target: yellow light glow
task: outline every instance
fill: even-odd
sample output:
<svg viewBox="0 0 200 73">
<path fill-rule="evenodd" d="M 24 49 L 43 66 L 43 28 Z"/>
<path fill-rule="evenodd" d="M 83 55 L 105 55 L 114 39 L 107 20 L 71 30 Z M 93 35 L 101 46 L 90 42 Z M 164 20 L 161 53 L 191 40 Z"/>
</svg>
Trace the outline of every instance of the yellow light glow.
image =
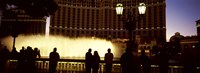
<svg viewBox="0 0 200 73">
<path fill-rule="evenodd" d="M 123 5 L 120 3 L 119 2 L 116 6 L 116 11 L 117 15 L 122 15 L 123 11 Z"/>
<path fill-rule="evenodd" d="M 138 6 L 139 14 L 145 14 L 146 8 L 146 7 L 145 3 L 139 3 L 139 8 Z"/>
<path fill-rule="evenodd" d="M 95 38 L 69 38 L 61 36 L 50 36 L 47 38 L 44 37 L 46 36 L 36 35 L 25 36 L 23 35 L 19 35 L 16 39 L 16 46 L 18 52 L 22 47 L 23 45 L 26 49 L 27 46 L 32 46 L 30 47 L 34 48 L 36 47 L 40 49 L 41 55 L 42 56 L 44 56 L 48 57 L 50 52 L 52 52 L 54 47 L 58 48 L 57 49 L 57 52 L 63 57 L 85 57 L 85 53 L 87 52 L 89 48 L 92 48 L 92 55 L 94 51 L 98 51 L 100 57 L 104 57 L 105 53 L 107 53 L 107 49 L 110 48 L 111 48 L 111 51 L 114 55 L 116 57 L 120 55 L 118 51 L 114 48 L 112 43 L 109 41 L 103 39 Z M 6 37 L 2 42 L 9 48 L 10 52 L 11 50 L 13 39 L 12 37 Z M 121 53 L 121 50 L 120 51 Z"/>
<path fill-rule="evenodd" d="M 149 50 L 145 50 L 145 53 L 149 53 L 151 51 Z"/>
<path fill-rule="evenodd" d="M 46 23 L 45 32 L 45 36 L 48 37 L 49 36 L 49 32 L 50 22 L 50 17 L 47 17 L 46 19 Z"/>
<path fill-rule="evenodd" d="M 200 23 L 199 24 L 198 22 L 197 27 L 200 27 Z"/>
<path fill-rule="evenodd" d="M 138 50 L 139 53 L 141 53 L 141 50 Z"/>
<path fill-rule="evenodd" d="M 149 53 L 151 51 L 149 50 L 145 50 L 145 53 Z M 139 53 L 141 53 L 141 50 L 138 50 Z"/>
</svg>

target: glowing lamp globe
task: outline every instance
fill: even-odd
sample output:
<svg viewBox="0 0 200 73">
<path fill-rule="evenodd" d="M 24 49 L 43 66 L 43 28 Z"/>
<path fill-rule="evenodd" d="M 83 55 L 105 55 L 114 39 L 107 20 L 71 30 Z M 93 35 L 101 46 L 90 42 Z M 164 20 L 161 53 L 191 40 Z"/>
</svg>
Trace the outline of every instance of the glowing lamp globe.
<svg viewBox="0 0 200 73">
<path fill-rule="evenodd" d="M 139 3 L 138 10 L 139 10 L 139 14 L 145 14 L 146 8 L 146 7 L 145 3 Z"/>
<path fill-rule="evenodd" d="M 122 15 L 123 11 L 123 5 L 120 3 L 119 2 L 116 6 L 116 11 L 117 15 Z"/>
</svg>

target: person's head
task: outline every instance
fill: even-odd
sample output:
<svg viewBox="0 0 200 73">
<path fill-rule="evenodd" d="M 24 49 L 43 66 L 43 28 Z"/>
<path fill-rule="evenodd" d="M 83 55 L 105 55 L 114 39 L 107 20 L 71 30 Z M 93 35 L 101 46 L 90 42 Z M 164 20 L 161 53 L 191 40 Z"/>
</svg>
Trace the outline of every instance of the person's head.
<svg viewBox="0 0 200 73">
<path fill-rule="evenodd" d="M 25 47 L 23 45 L 22 50 L 25 50 Z"/>
<path fill-rule="evenodd" d="M 94 51 L 94 55 L 97 56 L 98 56 L 98 52 L 96 51 Z"/>
<path fill-rule="evenodd" d="M 27 48 L 28 51 L 32 51 L 32 49 L 29 45 Z"/>
<path fill-rule="evenodd" d="M 107 51 L 109 52 L 107 53 L 111 53 L 111 49 L 109 47 Z"/>
<path fill-rule="evenodd" d="M 55 48 L 54 47 L 53 52 L 56 52 L 57 50 L 57 48 Z"/>
<path fill-rule="evenodd" d="M 38 51 L 38 50 L 37 46 L 35 49 L 34 47 L 34 51 Z"/>
<path fill-rule="evenodd" d="M 90 48 L 89 47 L 88 52 L 91 52 L 93 50 Z"/>
</svg>

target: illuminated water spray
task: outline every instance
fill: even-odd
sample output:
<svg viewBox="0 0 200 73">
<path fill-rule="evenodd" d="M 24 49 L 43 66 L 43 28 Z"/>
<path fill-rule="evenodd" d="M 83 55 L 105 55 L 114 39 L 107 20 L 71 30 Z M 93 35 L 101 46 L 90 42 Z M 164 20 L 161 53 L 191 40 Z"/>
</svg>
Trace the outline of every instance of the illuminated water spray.
<svg viewBox="0 0 200 73">
<path fill-rule="evenodd" d="M 45 36 L 48 37 L 49 36 L 49 32 L 50 22 L 50 16 L 48 17 L 46 17 L 46 23 L 45 32 Z"/>
<path fill-rule="evenodd" d="M 16 46 L 18 52 L 22 47 L 23 45 L 26 49 L 27 46 L 31 46 L 33 48 L 37 47 L 38 49 L 39 47 L 42 56 L 49 56 L 49 54 L 52 50 L 53 52 L 53 48 L 56 47 L 59 54 L 63 57 L 85 57 L 85 54 L 88 50 L 90 47 L 92 50 L 92 54 L 94 51 L 98 51 L 98 52 L 101 57 L 104 57 L 105 53 L 106 53 L 108 48 L 111 48 L 111 50 L 113 53 L 115 57 L 119 57 L 119 56 L 122 52 L 123 51 L 113 46 L 113 44 L 109 41 L 103 39 L 93 38 L 69 38 L 61 36 L 49 36 L 47 39 L 45 36 L 37 35 L 23 36 L 25 35 L 20 35 L 17 37 Z M 11 51 L 12 44 L 13 38 L 11 37 L 7 37 L 2 41 L 10 50 Z"/>
<path fill-rule="evenodd" d="M 56 46 L 58 53 L 61 55 L 59 56 L 66 57 L 85 57 L 85 54 L 88 50 L 90 48 L 92 49 L 92 53 L 97 50 L 100 56 L 100 57 L 104 57 L 105 53 L 107 53 L 107 49 L 110 48 L 111 48 L 111 52 L 113 53 L 115 58 L 119 58 L 124 50 L 123 48 L 118 45 L 122 45 L 120 44 L 119 43 L 116 47 L 111 41 L 104 40 L 106 39 L 101 39 L 93 37 L 77 38 L 71 38 L 60 36 L 53 36 L 49 35 L 50 19 L 50 17 L 47 17 L 46 22 L 47 22 L 46 25 L 45 36 L 39 35 L 20 35 L 16 38 L 16 42 L 15 46 L 18 52 L 24 45 L 25 49 L 28 45 L 29 46 L 33 48 L 39 48 L 42 57 L 43 56 L 49 56 L 49 53 L 53 51 L 53 47 L 54 49 Z M 6 46 L 8 47 L 11 52 L 13 39 L 11 36 L 6 38 L 1 42 Z"/>
</svg>

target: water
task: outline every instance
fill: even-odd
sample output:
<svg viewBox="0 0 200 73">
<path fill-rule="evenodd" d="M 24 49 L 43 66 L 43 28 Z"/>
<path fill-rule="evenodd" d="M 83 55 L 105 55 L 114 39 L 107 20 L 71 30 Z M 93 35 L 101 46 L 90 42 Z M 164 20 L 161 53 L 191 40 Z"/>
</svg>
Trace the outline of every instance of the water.
<svg viewBox="0 0 200 73">
<path fill-rule="evenodd" d="M 27 46 L 31 46 L 33 48 L 37 47 L 40 50 L 41 56 L 46 57 L 48 57 L 50 52 L 52 52 L 55 47 L 57 48 L 57 52 L 59 53 L 61 57 L 68 57 L 77 58 L 81 58 L 85 57 L 85 54 L 88 50 L 90 48 L 92 49 L 92 53 L 97 50 L 100 56 L 100 57 L 104 57 L 105 53 L 106 53 L 108 48 L 111 48 L 111 51 L 114 55 L 114 57 L 120 57 L 121 53 L 124 51 L 123 48 L 119 48 L 119 46 L 116 47 L 111 41 L 108 41 L 104 39 L 94 38 L 96 37 L 91 37 L 85 38 L 87 37 L 77 38 L 71 38 L 60 36 L 50 36 L 46 37 L 42 35 L 19 35 L 16 39 L 16 44 L 15 46 L 17 49 L 18 52 L 22 47 L 23 45 L 26 49 Z M 13 43 L 13 38 L 11 37 L 7 37 L 2 41 L 3 45 L 6 45 L 9 49 L 11 52 Z"/>
</svg>

